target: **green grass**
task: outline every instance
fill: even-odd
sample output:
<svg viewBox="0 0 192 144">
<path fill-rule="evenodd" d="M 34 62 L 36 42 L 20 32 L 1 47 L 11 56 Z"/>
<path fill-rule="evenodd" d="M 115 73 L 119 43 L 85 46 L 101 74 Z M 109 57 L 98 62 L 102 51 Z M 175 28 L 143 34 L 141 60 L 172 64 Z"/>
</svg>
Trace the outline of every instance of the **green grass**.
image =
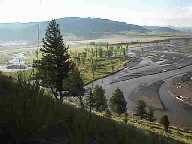
<svg viewBox="0 0 192 144">
<path fill-rule="evenodd" d="M 84 65 L 79 65 L 79 69 L 81 73 L 81 76 L 85 84 L 92 82 L 94 80 L 102 78 L 109 75 L 113 72 L 119 71 L 118 70 L 122 69 L 125 63 L 129 61 L 122 58 L 112 58 L 111 60 L 106 58 L 98 58 L 97 61 L 97 67 L 94 73 L 94 77 L 93 79 L 93 75 L 90 62 L 87 60 Z M 31 70 L 27 70 L 29 71 L 19 72 L 4 72 L 5 75 L 10 76 L 14 78 L 16 78 L 18 74 L 23 73 L 26 75 L 30 76 L 31 74 Z M 113 71 L 112 70 L 112 64 L 113 66 Z"/>
<path fill-rule="evenodd" d="M 102 78 L 111 74 L 123 68 L 124 64 L 129 61 L 128 60 L 124 55 L 123 52 L 128 49 L 126 44 L 120 47 L 119 45 L 107 45 L 106 43 L 100 44 L 102 43 L 97 43 L 94 45 L 87 45 L 87 47 L 75 48 L 70 49 L 70 53 L 73 60 L 77 65 L 78 66 L 81 73 L 82 78 L 85 84 L 89 83 L 95 80 Z M 100 56 L 99 52 L 101 48 L 102 49 L 102 53 Z M 107 56 L 111 51 L 112 55 L 111 56 Z M 95 68 L 93 73 L 93 64 Z M 84 55 L 85 53 L 85 57 Z"/>
<path fill-rule="evenodd" d="M 182 143 L 186 143 L 190 144 L 192 139 L 192 135 L 191 133 L 171 128 L 171 134 L 165 135 L 160 125 L 153 123 L 142 121 L 135 119 L 129 118 L 128 124 L 124 124 L 121 117 L 113 117 L 113 119 L 106 118 L 100 113 L 90 113 L 86 111 L 68 104 L 67 103 L 61 104 L 48 95 L 47 95 L 40 89 L 38 85 L 31 85 L 28 81 L 21 79 L 18 81 L 14 81 L 11 79 L 1 75 L 0 80 L 0 127 L 2 126 L 10 130 L 11 136 L 9 139 L 13 139 L 18 141 L 27 140 L 30 138 L 36 138 L 52 140 L 51 138 L 56 139 L 62 137 L 71 144 L 87 144 L 92 139 L 96 139 L 97 144 L 160 144 L 164 143 L 169 144 Z M 59 133 L 59 135 L 54 135 L 55 133 Z"/>
<path fill-rule="evenodd" d="M 117 57 L 111 57 L 110 59 L 104 56 L 101 58 L 94 55 L 92 55 L 92 48 L 95 53 L 95 48 L 94 46 L 86 45 L 85 44 L 75 48 L 70 48 L 69 51 L 71 55 L 72 59 L 74 57 L 80 57 L 78 56 L 87 50 L 87 56 L 85 59 L 85 63 L 80 62 L 80 63 L 76 64 L 78 65 L 81 72 L 81 75 L 83 80 L 85 84 L 89 83 L 94 80 L 97 79 L 104 77 L 108 75 L 113 72 L 117 71 L 117 70 L 121 69 L 126 61 L 121 54 L 118 54 Z M 13 54 L 19 53 L 23 52 L 24 53 L 26 57 L 25 61 L 27 65 L 32 65 L 34 59 L 36 59 L 36 52 L 35 48 L 29 48 L 31 49 L 25 48 L 12 48 L 8 50 L 2 50 L 2 54 L 0 54 L 0 64 L 3 65 L 7 64 L 10 59 L 11 59 Z M 93 75 L 91 67 L 91 58 L 94 58 L 95 61 L 97 66 L 96 67 L 94 78 L 93 79 Z M 18 73 L 12 72 L 8 73 L 4 73 L 9 76 L 16 77 Z M 106 48 L 105 46 L 101 46 L 104 52 L 106 53 Z M 40 59 L 41 55 L 39 52 L 39 57 Z M 30 71 L 26 72 L 24 73 L 30 73 Z M 113 69 L 112 71 L 112 67 L 113 65 Z"/>
<path fill-rule="evenodd" d="M 96 64 L 97 65 L 95 70 L 94 73 L 94 77 L 93 75 L 91 67 L 91 65 L 88 60 L 85 64 L 79 66 L 82 78 L 85 84 L 89 83 L 94 80 L 102 78 L 110 74 L 123 68 L 124 64 L 128 61 L 122 58 L 114 58 L 110 59 L 104 58 L 98 58 Z"/>
<path fill-rule="evenodd" d="M 128 124 L 135 126 L 135 127 L 145 129 L 147 131 L 149 131 L 163 136 L 165 134 L 163 130 L 163 127 L 158 123 L 154 123 L 143 120 L 141 120 L 134 118 L 129 117 L 128 120 Z M 174 127 L 170 127 L 169 132 L 167 135 L 169 137 L 176 140 L 177 141 L 181 141 L 185 143 L 190 143 L 188 144 L 192 143 L 192 131 L 188 131 Z M 120 121 L 122 119 L 121 117 Z"/>
</svg>

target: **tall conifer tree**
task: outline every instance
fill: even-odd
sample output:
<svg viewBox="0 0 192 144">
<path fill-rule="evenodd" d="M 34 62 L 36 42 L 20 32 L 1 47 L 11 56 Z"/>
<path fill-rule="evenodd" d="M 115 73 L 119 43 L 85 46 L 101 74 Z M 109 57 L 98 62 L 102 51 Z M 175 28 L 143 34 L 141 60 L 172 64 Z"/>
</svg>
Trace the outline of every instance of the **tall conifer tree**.
<svg viewBox="0 0 192 144">
<path fill-rule="evenodd" d="M 62 99 L 63 83 L 64 79 L 68 76 L 68 74 L 71 69 L 71 63 L 70 56 L 68 52 L 68 46 L 64 43 L 63 38 L 60 31 L 59 26 L 56 22 L 56 20 L 53 20 L 49 22 L 48 27 L 46 31 L 45 36 L 42 41 L 43 45 L 40 49 L 41 55 L 42 53 L 42 58 L 39 60 L 34 61 L 34 66 L 36 69 L 38 78 L 41 80 L 43 86 L 50 88 L 57 99 L 58 92 L 61 100 Z"/>
</svg>

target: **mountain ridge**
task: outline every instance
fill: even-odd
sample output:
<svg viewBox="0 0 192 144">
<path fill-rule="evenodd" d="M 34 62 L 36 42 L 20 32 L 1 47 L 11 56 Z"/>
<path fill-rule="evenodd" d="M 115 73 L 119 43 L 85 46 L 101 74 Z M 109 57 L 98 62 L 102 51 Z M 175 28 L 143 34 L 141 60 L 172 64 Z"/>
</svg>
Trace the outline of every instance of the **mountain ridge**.
<svg viewBox="0 0 192 144">
<path fill-rule="evenodd" d="M 71 17 L 67 17 L 63 18 L 55 19 L 60 26 L 61 31 L 64 36 L 73 36 L 87 38 L 97 38 L 103 36 L 104 33 L 112 34 L 124 32 L 134 32 L 138 33 L 157 32 L 177 32 L 179 31 L 168 27 L 159 27 L 155 29 L 153 28 L 155 27 L 148 27 L 131 24 L 127 24 L 126 22 L 113 21 L 113 20 L 97 18 L 93 18 L 87 17 L 89 18 Z M 37 41 L 38 29 L 39 26 L 40 28 L 40 32 L 39 30 L 40 38 L 42 38 L 45 32 L 48 22 L 49 21 L 43 21 L 41 22 L 34 22 L 22 23 L 18 22 L 14 23 L 0 23 L 0 40 L 6 40 L 4 41 L 15 40 L 22 40 Z"/>
<path fill-rule="evenodd" d="M 173 28 L 164 26 L 163 27 L 157 26 L 142 26 L 145 28 L 153 32 L 158 32 L 156 33 L 160 32 L 158 33 L 165 32 L 178 32 L 180 31 Z"/>
</svg>

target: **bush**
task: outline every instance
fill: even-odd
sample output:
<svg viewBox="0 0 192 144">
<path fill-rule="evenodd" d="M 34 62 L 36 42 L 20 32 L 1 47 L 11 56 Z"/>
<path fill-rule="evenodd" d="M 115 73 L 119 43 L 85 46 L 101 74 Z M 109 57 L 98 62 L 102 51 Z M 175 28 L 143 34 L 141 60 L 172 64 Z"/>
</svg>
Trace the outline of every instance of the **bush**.
<svg viewBox="0 0 192 144">
<path fill-rule="evenodd" d="M 4 91 L 6 91 L 6 95 L 4 96 L 0 95 L 0 107 L 1 105 L 0 114 L 1 112 L 0 122 L 7 125 L 10 125 L 15 128 L 16 132 L 16 133 L 25 132 L 20 134 L 22 135 L 27 135 L 38 131 L 49 123 L 49 120 L 52 119 L 49 114 L 53 112 L 54 103 L 55 103 L 53 99 L 50 97 L 46 96 L 43 89 L 41 89 L 38 82 L 33 82 L 33 84 L 29 81 L 20 76 L 19 76 L 16 83 L 10 80 L 6 81 L 6 85 Z"/>
</svg>

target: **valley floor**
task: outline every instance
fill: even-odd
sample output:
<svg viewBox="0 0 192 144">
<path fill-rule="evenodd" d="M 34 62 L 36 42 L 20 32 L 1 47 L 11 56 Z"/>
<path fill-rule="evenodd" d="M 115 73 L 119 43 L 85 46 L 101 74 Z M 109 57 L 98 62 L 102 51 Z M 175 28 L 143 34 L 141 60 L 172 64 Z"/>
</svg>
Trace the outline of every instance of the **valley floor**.
<svg viewBox="0 0 192 144">
<path fill-rule="evenodd" d="M 171 125 L 180 126 L 188 129 L 192 129 L 191 117 L 192 109 L 187 109 L 183 106 L 179 104 L 180 102 L 175 99 L 170 99 L 170 95 L 168 95 L 167 90 L 160 86 L 166 81 L 166 80 L 186 73 L 192 71 L 192 59 L 191 54 L 189 50 L 192 44 L 191 39 L 184 40 L 172 40 L 168 42 L 162 42 L 155 44 L 146 44 L 130 49 L 130 51 L 135 52 L 144 52 L 139 58 L 140 62 L 133 66 L 128 64 L 124 69 L 114 74 L 102 79 L 98 80 L 93 83 L 93 86 L 100 85 L 106 90 L 106 95 L 110 98 L 113 92 L 116 88 L 120 88 L 123 92 L 127 101 L 128 113 L 134 113 L 137 101 L 140 99 L 144 100 L 148 106 L 153 106 L 156 110 L 156 114 L 159 118 L 163 114 L 168 114 L 170 117 Z M 91 84 L 86 87 L 92 87 L 92 84 Z M 188 53 L 184 53 L 184 51 L 188 51 Z M 163 99 L 161 98 L 163 94 Z"/>
</svg>

